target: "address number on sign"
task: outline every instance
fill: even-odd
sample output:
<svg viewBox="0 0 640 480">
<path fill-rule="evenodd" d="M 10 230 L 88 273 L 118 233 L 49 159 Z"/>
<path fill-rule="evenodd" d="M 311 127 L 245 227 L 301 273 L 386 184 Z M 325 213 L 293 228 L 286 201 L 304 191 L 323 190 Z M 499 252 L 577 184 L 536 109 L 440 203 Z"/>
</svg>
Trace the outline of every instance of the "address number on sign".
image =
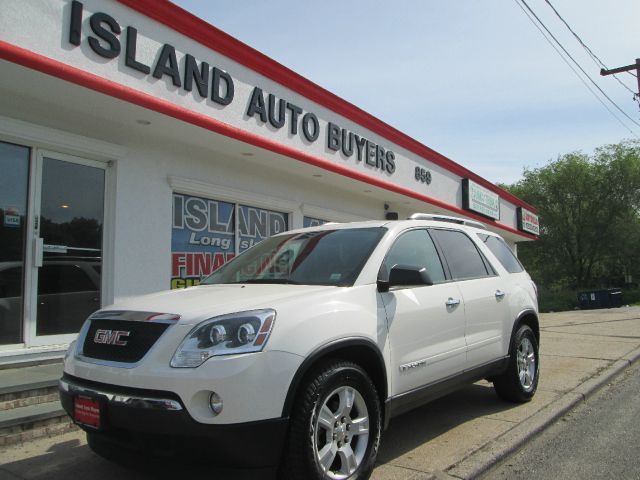
<svg viewBox="0 0 640 480">
<path fill-rule="evenodd" d="M 419 182 L 429 185 L 430 184 L 432 180 L 432 176 L 431 172 L 423 168 L 419 167 L 415 167 L 415 179 Z"/>
</svg>

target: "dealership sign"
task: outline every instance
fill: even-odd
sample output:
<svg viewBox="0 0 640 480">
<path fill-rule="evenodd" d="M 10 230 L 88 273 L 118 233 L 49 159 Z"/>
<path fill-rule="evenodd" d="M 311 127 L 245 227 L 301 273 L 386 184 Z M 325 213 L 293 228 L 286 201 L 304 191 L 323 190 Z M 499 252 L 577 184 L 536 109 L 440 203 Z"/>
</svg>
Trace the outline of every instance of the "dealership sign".
<svg viewBox="0 0 640 480">
<path fill-rule="evenodd" d="M 539 216 L 521 207 L 517 207 L 517 225 L 519 230 L 536 235 L 539 235 Z"/>
<path fill-rule="evenodd" d="M 462 179 L 463 195 L 463 208 L 496 220 L 500 218 L 500 204 L 499 195 L 483 187 L 469 179 Z"/>
<path fill-rule="evenodd" d="M 85 32 L 87 45 L 94 53 L 108 60 L 123 56 L 125 66 L 132 71 L 159 79 L 168 78 L 175 87 L 188 92 L 197 91 L 199 95 L 222 107 L 229 105 L 236 99 L 234 81 L 230 74 L 218 67 L 209 65 L 206 61 L 200 61 L 187 52 L 183 61 L 179 61 L 175 47 L 166 43 L 159 48 L 152 63 L 144 63 L 138 56 L 138 30 L 132 26 L 122 27 L 115 18 L 105 12 L 96 12 L 89 16 L 89 31 Z M 382 173 L 391 175 L 396 171 L 395 153 L 377 143 L 329 121 L 323 134 L 318 116 L 283 98 L 279 98 L 255 85 L 244 110 L 244 117 L 257 119 L 261 125 L 273 130 L 286 129 L 291 136 L 300 136 L 309 144 L 316 142 L 322 135 L 327 149 L 333 152 L 340 152 L 345 158 L 354 157 L 356 161 Z M 80 46 L 83 38 L 83 4 L 75 0 L 71 3 L 68 42 L 75 46 Z"/>
</svg>

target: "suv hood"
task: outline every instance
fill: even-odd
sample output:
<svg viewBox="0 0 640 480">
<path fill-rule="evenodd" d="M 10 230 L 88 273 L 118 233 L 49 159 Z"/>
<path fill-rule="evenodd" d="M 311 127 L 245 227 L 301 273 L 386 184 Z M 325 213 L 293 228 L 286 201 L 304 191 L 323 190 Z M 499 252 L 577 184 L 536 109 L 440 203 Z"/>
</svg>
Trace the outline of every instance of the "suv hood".
<svg viewBox="0 0 640 480">
<path fill-rule="evenodd" d="M 101 313 L 112 310 L 140 311 L 177 314 L 181 316 L 179 324 L 193 324 L 212 317 L 225 314 L 263 308 L 277 308 L 278 304 L 297 299 L 301 296 L 335 290 L 340 287 L 329 286 L 272 284 L 224 284 L 220 285 L 204 285 L 183 289 L 166 291 L 137 297 L 133 297 L 101 309 Z"/>
</svg>

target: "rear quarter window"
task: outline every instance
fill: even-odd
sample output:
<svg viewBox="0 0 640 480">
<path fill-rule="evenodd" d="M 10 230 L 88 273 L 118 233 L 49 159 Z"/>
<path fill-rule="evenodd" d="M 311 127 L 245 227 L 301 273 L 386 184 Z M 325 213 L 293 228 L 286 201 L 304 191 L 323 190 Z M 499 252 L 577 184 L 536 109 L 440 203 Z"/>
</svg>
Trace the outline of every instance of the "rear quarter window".
<svg viewBox="0 0 640 480">
<path fill-rule="evenodd" d="M 490 235 L 482 234 L 478 234 L 478 236 L 494 255 L 509 273 L 518 273 L 524 271 L 524 268 L 515 255 L 503 239 Z"/>
<path fill-rule="evenodd" d="M 454 280 L 462 280 L 480 278 L 493 275 L 475 244 L 465 233 L 459 231 L 440 229 L 433 229 L 429 231 L 434 237 L 442 250 Z"/>
</svg>

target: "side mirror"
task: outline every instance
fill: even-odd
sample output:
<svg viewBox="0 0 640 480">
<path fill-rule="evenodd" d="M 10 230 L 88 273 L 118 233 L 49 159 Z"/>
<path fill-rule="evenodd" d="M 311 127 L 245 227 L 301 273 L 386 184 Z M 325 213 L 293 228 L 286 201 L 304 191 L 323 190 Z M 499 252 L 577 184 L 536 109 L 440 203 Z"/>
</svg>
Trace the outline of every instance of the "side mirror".
<svg viewBox="0 0 640 480">
<path fill-rule="evenodd" d="M 384 278 L 384 274 L 380 275 L 377 281 L 378 289 L 381 292 L 388 292 L 391 287 L 398 286 L 429 286 L 434 284 L 425 267 L 402 265 L 394 265 L 388 275 L 388 278 Z"/>
</svg>

